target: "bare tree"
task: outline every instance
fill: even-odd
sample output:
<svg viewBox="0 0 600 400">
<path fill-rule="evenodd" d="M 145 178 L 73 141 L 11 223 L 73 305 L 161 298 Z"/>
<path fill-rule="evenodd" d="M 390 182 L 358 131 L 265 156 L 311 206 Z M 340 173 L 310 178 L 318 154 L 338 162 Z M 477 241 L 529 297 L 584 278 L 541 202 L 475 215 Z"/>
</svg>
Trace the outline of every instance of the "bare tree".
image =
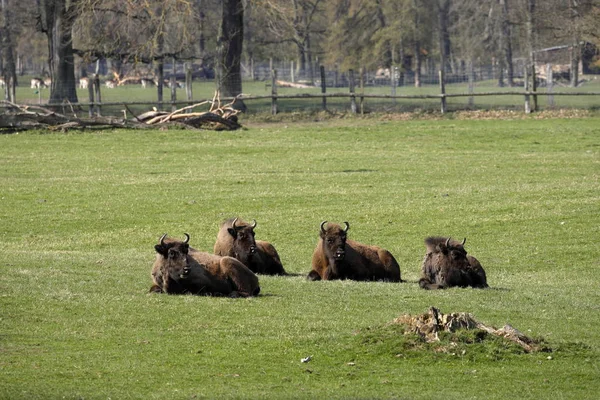
<svg viewBox="0 0 600 400">
<path fill-rule="evenodd" d="M 439 41 L 440 63 L 440 69 L 445 72 L 451 72 L 450 58 L 451 46 L 449 29 L 450 27 L 450 0 L 436 0 L 436 5 L 435 3 L 438 19 L 438 33 Z"/>
<path fill-rule="evenodd" d="M 10 24 L 11 18 L 8 5 L 8 0 L 1 0 L 2 16 L 2 24 L 0 28 L 1 57 L 3 62 L 2 75 L 4 81 L 5 91 L 5 99 L 14 102 L 15 98 L 17 79 L 16 68 L 14 58 L 14 47 L 11 35 L 11 28 Z"/>
<path fill-rule="evenodd" d="M 242 0 L 224 0 L 222 3 L 222 16 L 217 45 L 218 52 L 217 75 L 217 88 L 221 95 L 225 97 L 236 96 L 242 93 L 241 64 L 241 60 L 243 48 L 244 28 L 244 6 Z M 239 101 L 238 106 L 243 109 L 243 103 Z"/>
<path fill-rule="evenodd" d="M 38 0 L 39 24 L 39 29 L 46 34 L 48 41 L 49 63 L 51 82 L 50 103 L 61 103 L 67 101 L 74 103 L 78 103 L 75 81 L 74 55 L 72 43 L 72 28 L 77 15 L 77 10 L 78 0 Z"/>
</svg>

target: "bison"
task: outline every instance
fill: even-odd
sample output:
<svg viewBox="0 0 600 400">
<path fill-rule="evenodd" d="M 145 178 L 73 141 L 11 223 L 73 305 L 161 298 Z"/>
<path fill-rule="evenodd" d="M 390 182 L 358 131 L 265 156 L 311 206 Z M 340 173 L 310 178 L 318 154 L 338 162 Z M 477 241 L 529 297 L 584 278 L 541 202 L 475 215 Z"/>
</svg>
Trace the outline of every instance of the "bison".
<svg viewBox="0 0 600 400">
<path fill-rule="evenodd" d="M 345 229 L 339 225 L 322 221 L 320 228 L 320 237 L 312 257 L 312 269 L 306 278 L 310 280 L 319 280 L 348 279 L 363 281 L 370 280 L 379 280 L 395 282 L 402 282 L 400 268 L 396 260 L 390 252 L 377 246 L 366 245 L 347 239 L 347 232 L 349 228 L 348 222 L 344 222 Z"/>
<path fill-rule="evenodd" d="M 279 256 L 275 248 L 271 243 L 259 240 L 255 240 L 255 233 L 256 221 L 250 224 L 237 218 L 233 218 L 227 220 L 222 223 L 214 246 L 214 253 L 218 255 L 234 257 L 240 261 L 252 271 L 259 274 L 280 275 L 286 275 Z"/>
<path fill-rule="evenodd" d="M 167 238 L 165 233 L 160 239 L 159 244 L 155 245 L 156 257 L 151 273 L 153 282 L 150 292 L 175 294 L 188 294 L 239 297 L 257 296 L 260 291 L 258 279 L 255 274 L 235 258 L 229 257 L 223 257 L 199 251 L 189 247 L 189 235 L 185 233 L 186 239 L 182 241 Z"/>
<path fill-rule="evenodd" d="M 450 238 L 440 237 L 429 237 L 425 239 L 427 251 L 422 264 L 421 277 L 419 281 L 420 287 L 426 289 L 442 289 L 456 286 L 460 287 L 487 288 L 488 286 L 485 272 L 478 260 L 475 257 L 468 255 L 464 247 L 466 238 L 461 243 Z"/>
</svg>

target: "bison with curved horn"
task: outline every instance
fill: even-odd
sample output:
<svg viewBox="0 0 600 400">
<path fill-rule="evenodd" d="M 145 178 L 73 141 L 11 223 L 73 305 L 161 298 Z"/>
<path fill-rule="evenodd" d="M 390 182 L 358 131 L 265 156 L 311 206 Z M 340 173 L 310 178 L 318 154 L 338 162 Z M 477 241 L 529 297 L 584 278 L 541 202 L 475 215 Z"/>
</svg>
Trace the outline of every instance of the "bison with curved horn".
<svg viewBox="0 0 600 400">
<path fill-rule="evenodd" d="M 449 237 L 429 237 L 425 239 L 425 245 L 427 250 L 422 264 L 421 275 L 419 282 L 420 287 L 426 289 L 442 289 L 456 286 L 461 287 L 488 288 L 486 274 L 482 266 L 476 258 L 468 254 L 464 247 L 466 238 L 461 242 L 453 240 Z"/>
<path fill-rule="evenodd" d="M 186 232 L 184 241 L 168 238 L 166 233 L 160 238 L 159 243 L 155 245 L 156 257 L 151 274 L 153 282 L 150 292 L 175 294 L 188 294 L 218 296 L 245 297 L 258 295 L 260 291 L 258 279 L 255 274 L 239 261 L 231 257 L 223 257 L 196 250 L 189 246 L 189 236 Z"/>
<path fill-rule="evenodd" d="M 218 255 L 234 257 L 240 261 L 255 273 L 273 275 L 286 275 L 278 253 L 273 245 L 269 242 L 255 239 L 255 234 L 254 230 L 257 225 L 256 220 L 251 224 L 237 218 L 232 218 L 222 222 L 214 247 L 214 253 Z"/>
<path fill-rule="evenodd" d="M 377 246 L 367 245 L 348 239 L 347 234 L 349 227 L 348 221 L 343 228 L 338 224 L 323 221 L 320 226 L 319 239 L 312 258 L 312 269 L 306 278 L 310 280 L 323 280 L 348 279 L 362 281 L 379 281 L 402 282 L 400 268 L 396 260 L 390 252 Z"/>
</svg>

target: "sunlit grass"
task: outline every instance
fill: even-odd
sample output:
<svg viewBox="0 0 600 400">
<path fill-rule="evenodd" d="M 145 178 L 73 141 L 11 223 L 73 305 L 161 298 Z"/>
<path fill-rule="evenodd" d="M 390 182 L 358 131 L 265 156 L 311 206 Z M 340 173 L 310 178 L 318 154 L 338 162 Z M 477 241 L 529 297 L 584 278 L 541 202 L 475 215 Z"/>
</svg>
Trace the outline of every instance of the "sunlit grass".
<svg viewBox="0 0 600 400">
<path fill-rule="evenodd" d="M 298 124 L 261 124 L 244 121 L 246 129 L 233 132 L 179 131 L 109 131 L 67 134 L 36 132 L 0 136 L 0 218 L 2 222 L 2 255 L 0 289 L 0 398 L 442 398 L 591 398 L 600 388 L 597 377 L 600 360 L 598 269 L 600 262 L 599 122 L 598 118 L 506 121 L 430 121 L 390 122 L 360 119 Z M 189 232 L 193 247 L 211 250 L 221 221 L 234 215 L 257 220 L 257 237 L 274 243 L 290 277 L 260 277 L 261 297 L 238 299 L 148 295 L 154 244 L 163 233 L 179 236 Z M 500 326 L 508 323 L 527 334 L 544 338 L 555 351 L 549 355 L 503 353 L 494 345 L 470 348 L 462 355 L 407 352 L 385 325 L 403 313 L 424 313 L 432 305 L 445 312 L 468 311 L 485 324 Z M 322 220 L 350 221 L 350 238 L 388 248 L 398 260 L 406 283 L 352 282 L 308 282 L 305 278 Z M 467 238 L 466 249 L 480 260 L 488 273 L 489 290 L 422 291 L 416 283 L 424 250 L 423 239 L 430 234 Z M 309 364 L 299 360 L 312 355 Z"/>
</svg>

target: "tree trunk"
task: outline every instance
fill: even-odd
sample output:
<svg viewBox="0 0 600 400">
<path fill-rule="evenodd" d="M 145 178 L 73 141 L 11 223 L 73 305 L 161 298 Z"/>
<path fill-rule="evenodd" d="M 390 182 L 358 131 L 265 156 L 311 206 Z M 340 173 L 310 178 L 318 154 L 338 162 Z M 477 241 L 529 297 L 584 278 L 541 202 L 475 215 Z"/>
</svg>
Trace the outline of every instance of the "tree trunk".
<svg viewBox="0 0 600 400">
<path fill-rule="evenodd" d="M 243 0 L 222 0 L 222 17 L 219 36 L 217 41 L 218 49 L 217 80 L 218 89 L 222 97 L 233 97 L 242 93 L 241 65 L 241 61 L 243 46 L 243 30 L 244 26 L 243 22 L 244 10 Z M 244 107 L 241 101 L 237 105 L 243 109 Z"/>
<path fill-rule="evenodd" d="M 451 48 L 449 30 L 450 4 L 450 0 L 437 0 L 438 16 L 439 43 L 440 59 L 441 64 L 440 69 L 444 70 L 444 72 L 451 72 L 451 68 L 449 60 Z"/>
<path fill-rule="evenodd" d="M 527 0 L 527 21 L 526 25 L 527 29 L 527 48 L 529 55 L 529 62 L 528 69 L 531 77 L 532 85 L 532 89 L 535 93 L 536 89 L 535 57 L 534 51 L 536 42 L 535 33 L 535 14 L 536 0 Z M 537 111 L 537 96 L 534 95 L 532 100 L 531 111 Z"/>
<path fill-rule="evenodd" d="M 570 87 L 577 87 L 579 78 L 579 69 L 580 55 L 581 49 L 579 44 L 575 43 L 570 50 Z"/>
<path fill-rule="evenodd" d="M 14 59 L 14 48 L 11 37 L 10 30 L 10 21 L 9 8 L 6 0 L 2 0 L 1 3 L 4 26 L 0 27 L 1 58 L 3 62 L 3 69 L 2 67 L 3 76 L 2 77 L 5 83 L 5 99 L 12 102 L 16 102 L 16 86 L 17 80 L 16 69 Z"/>
<path fill-rule="evenodd" d="M 418 36 L 421 28 L 420 17 L 417 0 L 413 0 L 414 18 L 414 57 L 415 61 L 414 72 L 415 73 L 414 80 L 415 78 L 414 87 L 421 87 L 421 69 L 422 65 L 421 48 L 421 44 Z"/>
<path fill-rule="evenodd" d="M 201 65 L 204 65 L 205 47 L 205 14 L 204 9 L 203 0 L 196 0 L 196 6 L 198 13 L 198 22 L 199 36 L 198 38 L 199 54 L 202 60 Z"/>
<path fill-rule="evenodd" d="M 501 31 L 503 48 L 501 49 L 504 54 L 504 63 L 506 67 L 507 73 L 507 83 L 510 87 L 514 86 L 514 70 L 513 66 L 512 43 L 512 37 L 510 24 L 508 12 L 508 0 L 499 0 L 502 7 Z"/>
<path fill-rule="evenodd" d="M 78 102 L 76 90 L 74 57 L 72 43 L 72 27 L 76 16 L 74 10 L 78 0 L 38 0 L 38 10 L 40 14 L 41 30 L 46 33 L 48 39 L 49 53 L 49 61 L 50 75 L 52 80 L 51 84 L 50 103 L 63 103 L 65 100 L 74 103 Z"/>
</svg>

